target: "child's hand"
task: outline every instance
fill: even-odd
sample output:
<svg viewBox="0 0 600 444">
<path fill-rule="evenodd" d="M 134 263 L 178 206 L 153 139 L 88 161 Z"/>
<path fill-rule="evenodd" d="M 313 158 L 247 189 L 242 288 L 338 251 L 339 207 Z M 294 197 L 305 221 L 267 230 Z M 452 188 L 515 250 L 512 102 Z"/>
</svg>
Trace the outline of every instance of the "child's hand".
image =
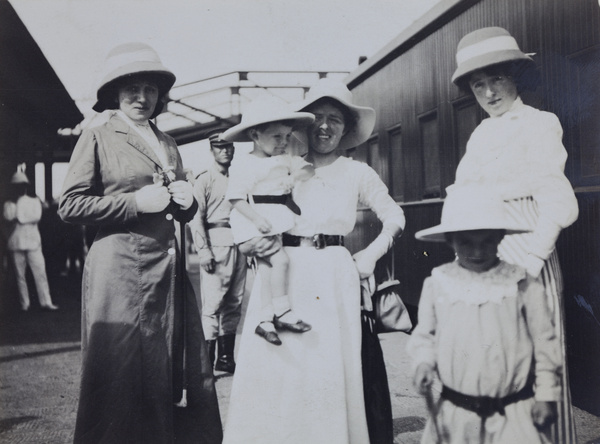
<svg viewBox="0 0 600 444">
<path fill-rule="evenodd" d="M 270 222 L 266 219 L 261 216 L 257 216 L 253 221 L 258 230 L 262 233 L 265 234 L 269 233 L 272 229 L 272 226 Z"/>
<path fill-rule="evenodd" d="M 557 414 L 556 404 L 554 402 L 536 401 L 532 408 L 532 415 L 533 421 L 535 425 L 538 429 L 544 429 L 550 425 L 556 420 Z"/>
<path fill-rule="evenodd" d="M 434 369 L 431 364 L 425 363 L 421 363 L 417 368 L 414 375 L 413 379 L 413 383 L 415 388 L 419 394 L 424 395 L 428 392 L 427 391 L 432 384 L 433 383 L 435 374 Z"/>
</svg>

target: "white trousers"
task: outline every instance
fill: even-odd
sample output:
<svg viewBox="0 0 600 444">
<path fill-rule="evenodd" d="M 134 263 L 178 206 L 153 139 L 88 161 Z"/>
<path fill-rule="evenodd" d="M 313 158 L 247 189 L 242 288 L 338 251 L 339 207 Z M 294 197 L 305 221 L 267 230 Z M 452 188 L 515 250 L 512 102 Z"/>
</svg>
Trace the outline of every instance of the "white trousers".
<svg viewBox="0 0 600 444">
<path fill-rule="evenodd" d="M 27 310 L 30 305 L 30 301 L 28 288 L 26 280 L 26 269 L 28 264 L 33 274 L 40 305 L 46 307 L 52 305 L 52 302 L 46 272 L 44 259 L 41 248 L 33 250 L 21 251 L 11 251 L 16 273 L 16 277 L 19 294 L 20 303 L 23 310 Z"/>
</svg>

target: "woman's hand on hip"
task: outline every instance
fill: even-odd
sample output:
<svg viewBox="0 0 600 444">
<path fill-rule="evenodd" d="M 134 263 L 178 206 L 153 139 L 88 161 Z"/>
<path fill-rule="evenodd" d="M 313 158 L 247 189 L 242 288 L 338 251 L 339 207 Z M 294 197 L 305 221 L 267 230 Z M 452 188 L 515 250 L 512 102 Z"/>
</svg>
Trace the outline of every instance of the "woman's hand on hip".
<svg viewBox="0 0 600 444">
<path fill-rule="evenodd" d="M 193 191 L 193 187 L 191 183 L 183 180 L 178 180 L 180 181 L 175 181 L 169 184 L 168 191 L 171 195 L 174 202 L 178 204 L 184 210 L 189 209 L 192 205 L 194 200 Z"/>
<path fill-rule="evenodd" d="M 357 270 L 358 270 L 360 279 L 366 279 L 373 274 L 376 266 L 377 259 L 365 249 L 354 254 L 353 257 Z"/>
<path fill-rule="evenodd" d="M 156 213 L 165 209 L 168 205 L 171 199 L 168 189 L 162 185 L 162 182 L 158 182 L 150 185 L 145 186 L 135 193 L 135 197 L 138 213 Z"/>
</svg>

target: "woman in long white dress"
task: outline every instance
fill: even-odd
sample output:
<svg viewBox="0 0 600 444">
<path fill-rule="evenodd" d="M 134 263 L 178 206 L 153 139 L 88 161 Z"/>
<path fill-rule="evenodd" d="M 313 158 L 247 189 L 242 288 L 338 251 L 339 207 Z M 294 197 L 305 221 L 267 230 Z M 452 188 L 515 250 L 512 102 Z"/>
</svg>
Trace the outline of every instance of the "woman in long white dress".
<svg viewBox="0 0 600 444">
<path fill-rule="evenodd" d="M 522 266 L 534 277 L 541 277 L 544 284 L 547 301 L 553 316 L 555 331 L 562 345 L 562 364 L 563 400 L 558 405 L 558 417 L 555 441 L 562 443 L 576 442 L 571 408 L 566 357 L 562 292 L 562 276 L 555 247 L 555 243 L 562 229 L 572 224 L 578 217 L 578 205 L 571 185 L 564 174 L 567 153 L 562 143 L 562 128 L 555 114 L 538 110 L 523 103 L 519 95 L 521 89 L 527 86 L 525 80 L 530 79 L 534 64 L 530 57 L 522 52 L 514 38 L 503 28 L 491 27 L 477 30 L 465 36 L 459 43 L 456 55 L 458 66 L 452 78 L 453 82 L 474 95 L 478 103 L 490 117 L 483 120 L 470 137 L 465 155 L 461 160 L 456 173 L 456 185 L 490 186 L 503 197 L 507 211 L 515 221 L 528 223 L 534 230 L 530 233 L 505 236 L 498 249 L 500 257 L 507 262 Z"/>
<path fill-rule="evenodd" d="M 311 320 L 312 330 L 301 335 L 280 331 L 283 345 L 275 348 L 253 333 L 259 314 L 260 279 L 255 281 L 245 321 L 226 423 L 224 440 L 225 444 L 268 443 L 305 444 L 364 444 L 370 441 L 365 406 L 361 357 L 361 309 L 360 278 L 373 274 L 376 261 L 391 248 L 394 240 L 402 231 L 405 221 L 402 210 L 389 195 L 386 187 L 375 172 L 367 165 L 342 156 L 343 150 L 365 142 L 373 129 L 376 114 L 372 109 L 353 105 L 351 93 L 344 84 L 323 78 L 309 91 L 306 101 L 297 108 L 315 114 L 315 123 L 304 132 L 308 147 L 307 161 L 314 165 L 316 173 L 313 177 L 296 185 L 293 196 L 302 213 L 290 235 L 284 237 L 284 245 L 290 260 L 290 298 L 294 310 L 300 318 Z M 343 245 L 343 237 L 353 231 L 358 205 L 364 205 L 372 209 L 383 223 L 382 232 L 368 247 L 352 256 Z M 254 244 L 252 240 L 241 248 L 247 253 L 260 254 L 265 242 L 262 238 Z"/>
</svg>

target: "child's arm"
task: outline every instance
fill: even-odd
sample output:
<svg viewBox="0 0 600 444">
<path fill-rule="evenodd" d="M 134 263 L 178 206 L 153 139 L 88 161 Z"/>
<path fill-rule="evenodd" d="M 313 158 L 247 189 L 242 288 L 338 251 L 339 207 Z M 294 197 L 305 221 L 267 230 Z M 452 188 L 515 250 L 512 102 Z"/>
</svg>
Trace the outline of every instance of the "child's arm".
<svg viewBox="0 0 600 444">
<path fill-rule="evenodd" d="M 247 201 L 242 199 L 230 199 L 232 206 L 243 215 L 254 223 L 254 224 L 260 232 L 266 234 L 270 232 L 272 228 L 271 223 L 265 218 L 255 211 Z"/>
<path fill-rule="evenodd" d="M 407 352 L 412 359 L 413 383 L 418 393 L 425 396 L 435 377 L 436 369 L 435 334 L 436 334 L 436 318 L 434 306 L 435 284 L 431 277 L 425 280 L 419 304 L 418 313 L 418 323 L 412 333 L 407 345 Z"/>
<path fill-rule="evenodd" d="M 533 339 L 535 370 L 535 403 L 532 409 L 532 419 L 538 427 L 543 428 L 552 423 L 556 418 L 556 407 L 555 402 L 560 400 L 562 396 L 560 377 L 562 370 L 562 364 L 560 356 L 560 343 L 555 333 L 549 308 L 545 296 L 543 286 L 539 279 L 535 279 L 528 275 L 526 279 L 520 282 L 519 287 L 523 295 L 525 318 L 530 335 Z"/>
</svg>

